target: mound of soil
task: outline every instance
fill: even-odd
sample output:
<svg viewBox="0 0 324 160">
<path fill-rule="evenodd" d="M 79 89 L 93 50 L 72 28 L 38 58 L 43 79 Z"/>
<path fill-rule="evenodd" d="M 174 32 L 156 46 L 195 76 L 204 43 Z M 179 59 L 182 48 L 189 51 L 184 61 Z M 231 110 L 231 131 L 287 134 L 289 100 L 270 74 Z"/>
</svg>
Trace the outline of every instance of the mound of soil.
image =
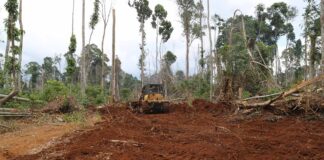
<svg viewBox="0 0 324 160">
<path fill-rule="evenodd" d="M 209 112 L 219 114 L 232 113 L 232 112 L 234 108 L 235 107 L 227 106 L 224 104 L 219 103 L 217 104 L 201 99 L 195 99 L 192 103 L 192 104 L 196 111 L 201 112 Z"/>
<path fill-rule="evenodd" d="M 294 117 L 283 117 L 274 122 L 271 122 L 261 117 L 244 121 L 228 121 L 231 115 L 225 114 L 215 116 L 214 111 L 220 111 L 220 113 L 228 113 L 228 108 L 219 104 L 214 104 L 201 100 L 197 100 L 193 102 L 194 110 L 184 103 L 172 105 L 172 111 L 167 114 L 133 114 L 126 106 L 122 107 L 107 107 L 102 111 L 104 122 L 97 123 L 93 128 L 81 131 L 68 135 L 59 143 L 38 153 L 14 158 L 18 160 L 68 159 L 93 160 L 91 159 L 135 160 L 140 159 L 155 160 L 176 159 L 174 160 L 193 159 L 247 159 L 251 160 L 258 159 L 324 159 L 324 123 L 321 121 L 307 121 L 303 119 L 298 119 Z"/>
</svg>

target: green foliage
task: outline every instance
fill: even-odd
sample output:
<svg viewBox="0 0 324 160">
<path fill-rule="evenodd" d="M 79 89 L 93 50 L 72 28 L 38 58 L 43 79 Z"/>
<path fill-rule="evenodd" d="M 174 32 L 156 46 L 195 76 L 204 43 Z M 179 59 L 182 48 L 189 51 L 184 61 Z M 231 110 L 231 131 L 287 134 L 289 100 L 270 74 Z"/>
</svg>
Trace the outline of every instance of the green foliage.
<svg viewBox="0 0 324 160">
<path fill-rule="evenodd" d="M 87 95 L 86 99 L 88 100 L 82 103 L 86 103 L 83 105 L 94 105 L 103 104 L 105 101 L 105 95 L 104 95 L 100 86 L 88 86 L 86 89 L 86 97 Z"/>
<path fill-rule="evenodd" d="M 179 81 L 181 81 L 185 79 L 185 75 L 183 71 L 182 70 L 178 70 L 175 75 L 176 76 L 176 80 Z"/>
<path fill-rule="evenodd" d="M 30 80 L 31 86 L 32 89 L 36 88 L 37 81 L 39 77 L 41 74 L 41 66 L 36 62 L 30 62 L 27 64 L 26 65 L 27 70 L 25 72 L 26 74 L 30 74 L 31 76 Z"/>
<path fill-rule="evenodd" d="M 131 89 L 127 88 L 122 88 L 124 89 L 121 89 L 120 95 L 122 99 L 122 101 L 126 102 L 130 100 L 131 100 L 132 93 Z"/>
<path fill-rule="evenodd" d="M 177 86 L 177 91 L 183 93 L 188 93 L 192 94 L 193 98 L 200 98 L 207 99 L 209 98 L 209 94 L 210 88 L 209 78 L 203 78 L 200 76 L 195 76 L 189 80 L 185 80 L 180 82 Z M 210 75 L 207 76 L 210 77 Z"/>
<path fill-rule="evenodd" d="M 2 107 L 7 108 L 12 108 L 24 110 L 28 109 L 32 106 L 34 106 L 33 103 L 27 102 L 21 102 L 13 100 L 14 101 L 11 101 L 3 105 Z"/>
<path fill-rule="evenodd" d="M 76 60 L 74 56 L 75 50 L 76 52 L 77 43 L 76 38 L 74 34 L 72 34 L 72 36 L 70 38 L 70 44 L 68 50 L 68 51 L 64 56 L 66 60 L 67 65 L 66 68 L 66 74 L 65 72 L 67 82 L 72 83 L 74 82 L 71 82 L 75 79 L 76 75 L 75 76 L 77 68 L 76 65 Z"/>
<path fill-rule="evenodd" d="M 192 37 L 192 39 L 189 39 L 189 42 L 186 42 L 190 44 L 190 42 L 199 37 L 199 36 L 202 32 L 196 27 L 198 26 L 196 20 L 197 16 L 197 9 L 194 0 L 178 0 L 175 2 L 177 2 L 179 13 L 181 20 L 181 21 L 183 28 L 183 33 L 188 37 Z"/>
<path fill-rule="evenodd" d="M 137 18 L 140 23 L 144 23 L 152 14 L 152 10 L 149 7 L 149 1 L 147 0 L 134 0 L 132 4 L 130 1 L 128 2 L 129 6 L 135 8 L 137 12 Z"/>
<path fill-rule="evenodd" d="M 162 35 L 162 40 L 164 43 L 168 41 L 170 38 L 173 31 L 174 30 L 170 21 L 165 20 L 161 22 L 159 29 L 159 34 Z"/>
<path fill-rule="evenodd" d="M 251 97 L 251 93 L 245 90 L 244 90 L 242 94 L 242 97 L 243 99 Z"/>
<path fill-rule="evenodd" d="M 51 101 L 58 97 L 67 96 L 68 94 L 69 89 L 61 82 L 53 80 L 50 80 L 46 82 L 43 93 L 43 97 L 42 99 L 46 101 Z"/>
<path fill-rule="evenodd" d="M 49 57 L 45 57 L 44 60 L 42 67 L 44 74 L 45 83 L 48 80 L 53 80 L 54 76 L 53 78 L 54 68 L 54 63 L 53 58 Z"/>
<path fill-rule="evenodd" d="M 177 56 L 172 53 L 171 51 L 167 51 L 167 52 L 163 57 L 164 62 L 169 66 L 170 66 L 176 61 L 177 57 Z"/>
<path fill-rule="evenodd" d="M 94 30 L 95 26 L 98 24 L 99 20 L 99 12 L 100 6 L 99 8 L 100 0 L 95 0 L 94 5 L 94 11 L 92 15 L 91 16 L 90 22 L 89 25 L 92 30 Z"/>
<path fill-rule="evenodd" d="M 0 87 L 2 88 L 4 86 L 5 82 L 5 74 L 4 70 L 1 69 L 0 72 Z"/>
<path fill-rule="evenodd" d="M 158 29 L 159 34 L 160 35 L 162 35 L 162 40 L 164 43 L 168 41 L 171 36 L 172 33 L 174 29 L 173 28 L 171 22 L 166 20 L 167 14 L 167 12 L 162 5 L 158 4 L 155 7 L 154 14 L 152 16 L 152 23 L 151 21 L 152 26 L 154 29 Z M 158 25 L 158 28 L 157 27 Z"/>
</svg>

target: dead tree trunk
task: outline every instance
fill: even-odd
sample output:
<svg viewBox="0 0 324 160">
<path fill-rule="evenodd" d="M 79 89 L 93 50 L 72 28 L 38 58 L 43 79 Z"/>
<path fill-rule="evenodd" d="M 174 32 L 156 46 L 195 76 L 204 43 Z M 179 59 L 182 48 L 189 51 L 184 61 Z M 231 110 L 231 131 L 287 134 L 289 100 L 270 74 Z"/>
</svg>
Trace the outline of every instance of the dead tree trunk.
<svg viewBox="0 0 324 160">
<path fill-rule="evenodd" d="M 81 70 L 81 92 L 83 98 L 85 96 L 86 82 L 86 70 L 85 65 L 86 67 L 85 49 L 85 0 L 83 0 L 82 3 L 82 45 L 81 62 L 80 66 Z"/>
<path fill-rule="evenodd" d="M 322 41 L 321 46 L 321 56 L 322 54 L 321 61 L 321 74 L 324 74 L 324 0 L 321 0 L 321 6 L 320 4 L 321 12 L 321 17 L 320 15 L 321 19 L 320 17 L 321 21 L 321 37 Z"/>
<path fill-rule="evenodd" d="M 20 50 L 18 62 L 19 63 L 18 66 L 19 66 L 17 75 L 18 77 L 18 89 L 21 90 L 22 88 L 21 80 L 22 82 L 21 75 L 21 71 L 22 55 L 23 48 L 24 36 L 24 31 L 22 17 L 22 8 L 23 0 L 20 0 L 19 9 L 19 18 L 20 32 L 21 30 L 20 35 Z"/>
<path fill-rule="evenodd" d="M 101 45 L 101 49 L 102 53 L 101 58 L 102 59 L 101 64 L 101 86 L 103 93 L 104 91 L 104 86 L 105 78 L 104 74 L 105 70 L 104 71 L 105 62 L 104 45 L 106 33 L 106 29 L 108 24 L 109 19 L 112 8 L 112 4 L 110 7 L 108 15 L 106 13 L 106 1 L 105 1 L 101 3 L 102 5 L 102 17 L 104 25 L 103 32 L 102 40 Z"/>
<path fill-rule="evenodd" d="M 113 103 L 115 102 L 116 98 L 116 73 L 115 69 L 116 71 L 115 56 L 115 26 L 116 24 L 115 9 L 113 9 L 113 23 L 112 40 L 112 99 Z"/>
<path fill-rule="evenodd" d="M 144 48 L 145 44 L 145 38 L 144 23 L 144 19 L 143 19 L 140 26 L 140 30 L 142 35 L 141 36 L 142 41 L 141 44 L 141 55 L 140 59 L 141 69 L 141 84 L 143 88 L 144 85 L 144 68 L 145 52 Z"/>
<path fill-rule="evenodd" d="M 320 76 L 314 78 L 307 81 L 305 81 L 294 87 L 287 91 L 283 92 L 279 95 L 274 98 L 271 99 L 264 102 L 256 103 L 248 103 L 245 101 L 238 101 L 238 104 L 242 105 L 245 108 L 250 109 L 248 108 L 253 108 L 264 107 L 272 105 L 275 102 L 281 99 L 289 96 L 308 86 L 318 82 L 320 82 L 324 80 L 324 75 L 320 75 Z"/>
<path fill-rule="evenodd" d="M 207 0 L 207 23 L 208 29 L 209 41 L 209 45 L 210 65 L 211 72 L 210 85 L 210 100 L 212 100 L 213 94 L 213 79 L 214 71 L 213 67 L 214 61 L 212 54 L 213 56 L 212 45 L 212 37 L 211 33 L 210 18 L 210 5 L 209 0 Z"/>
<path fill-rule="evenodd" d="M 185 79 L 188 80 L 189 78 L 189 54 L 190 44 L 190 40 L 189 33 L 186 33 L 186 72 Z M 187 32 L 189 32 L 188 30 Z"/>
</svg>

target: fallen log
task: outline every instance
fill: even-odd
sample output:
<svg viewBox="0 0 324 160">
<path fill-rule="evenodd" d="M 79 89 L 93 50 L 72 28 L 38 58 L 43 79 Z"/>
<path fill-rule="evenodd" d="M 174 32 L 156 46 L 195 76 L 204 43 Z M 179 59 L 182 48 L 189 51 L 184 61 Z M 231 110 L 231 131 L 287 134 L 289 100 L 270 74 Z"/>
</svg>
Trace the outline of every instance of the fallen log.
<svg viewBox="0 0 324 160">
<path fill-rule="evenodd" d="M 0 100 L 0 106 L 4 105 L 4 104 L 14 97 L 20 92 L 16 90 L 13 90 L 10 94 L 1 99 Z"/>
<path fill-rule="evenodd" d="M 16 112 L 0 112 L 0 115 L 30 115 L 30 113 Z"/>
<path fill-rule="evenodd" d="M 17 110 L 18 109 L 8 108 L 0 108 L 0 112 L 3 111 L 16 112 Z"/>
<path fill-rule="evenodd" d="M 242 101 L 246 101 L 254 99 L 259 99 L 271 97 L 280 95 L 282 93 L 274 93 L 274 94 L 259 96 L 251 97 L 244 99 L 242 99 Z"/>
<path fill-rule="evenodd" d="M 241 101 L 243 100 L 237 101 L 237 104 L 241 105 L 245 108 L 249 109 L 252 108 L 263 107 L 270 106 L 275 102 L 278 100 L 282 99 L 291 95 L 308 86 L 321 81 L 324 80 L 324 75 L 320 75 L 320 76 L 314 78 L 306 81 L 301 82 L 301 83 L 287 91 L 281 93 L 275 97 L 269 100 L 263 102 L 255 103 L 249 103 L 246 101 Z"/>
<path fill-rule="evenodd" d="M 13 99 L 26 102 L 30 102 L 31 100 L 27 98 L 18 97 L 14 96 L 16 97 L 13 97 Z M 1 94 L 0 93 L 0 98 L 4 98 L 5 97 L 9 95 Z"/>
</svg>

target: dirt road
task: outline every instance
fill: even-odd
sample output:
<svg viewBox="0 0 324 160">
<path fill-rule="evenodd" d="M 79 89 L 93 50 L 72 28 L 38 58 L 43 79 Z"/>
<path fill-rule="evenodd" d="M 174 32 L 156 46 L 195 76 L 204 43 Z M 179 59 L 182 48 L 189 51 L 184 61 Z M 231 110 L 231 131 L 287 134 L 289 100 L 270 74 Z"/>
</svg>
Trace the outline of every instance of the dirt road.
<svg viewBox="0 0 324 160">
<path fill-rule="evenodd" d="M 115 160 L 161 160 L 165 160 L 169 159 L 176 160 L 182 160 L 201 159 L 205 160 L 224 159 L 259 159 L 324 159 L 324 125 L 323 121 L 308 121 L 299 117 L 279 117 L 269 114 L 257 115 L 252 118 L 244 118 L 237 116 L 232 116 L 233 110 L 228 107 L 221 105 L 216 105 L 197 100 L 193 103 L 194 109 L 189 109 L 187 105 L 181 104 L 173 106 L 170 114 L 140 115 L 133 114 L 125 108 L 108 107 L 102 110 L 105 121 L 98 123 L 90 129 L 66 135 L 56 144 L 36 154 L 28 155 L 13 158 L 11 159 L 24 160 L 51 159 L 94 160 L 98 159 L 106 160 L 110 159 Z"/>
</svg>

